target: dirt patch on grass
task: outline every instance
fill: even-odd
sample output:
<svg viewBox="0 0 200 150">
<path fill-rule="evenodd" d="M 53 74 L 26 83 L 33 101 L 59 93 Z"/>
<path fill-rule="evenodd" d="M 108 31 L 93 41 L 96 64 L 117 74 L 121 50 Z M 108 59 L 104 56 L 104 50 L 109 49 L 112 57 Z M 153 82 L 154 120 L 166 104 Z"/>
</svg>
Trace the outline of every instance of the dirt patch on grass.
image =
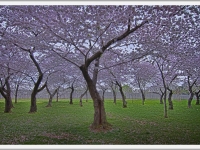
<svg viewBox="0 0 200 150">
<path fill-rule="evenodd" d="M 128 117 L 124 117 L 123 120 L 130 121 L 133 123 L 135 123 L 135 122 L 139 124 L 140 125 L 150 125 L 157 126 L 157 123 L 151 121 L 141 120 L 133 120 L 132 118 Z"/>
<path fill-rule="evenodd" d="M 141 125 L 148 125 L 146 124 L 156 126 L 158 124 L 154 122 L 152 122 L 141 120 L 135 120 L 133 121 Z"/>
<path fill-rule="evenodd" d="M 53 133 L 43 133 L 42 136 L 44 136 L 48 138 L 61 139 L 69 139 L 73 140 L 78 138 L 78 137 L 72 134 L 66 133 L 57 134 Z"/>
<path fill-rule="evenodd" d="M 46 133 L 41 136 L 44 136 L 50 138 L 63 139 L 71 137 L 70 136 L 70 134 L 64 133 L 63 133 L 59 135 L 58 135 L 51 133 Z"/>
</svg>

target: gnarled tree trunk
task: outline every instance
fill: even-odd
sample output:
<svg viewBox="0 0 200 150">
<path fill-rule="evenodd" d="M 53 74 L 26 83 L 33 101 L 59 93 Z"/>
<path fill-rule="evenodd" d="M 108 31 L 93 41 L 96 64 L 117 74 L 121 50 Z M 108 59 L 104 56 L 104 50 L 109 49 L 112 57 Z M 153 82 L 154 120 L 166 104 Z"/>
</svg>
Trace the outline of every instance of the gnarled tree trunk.
<svg viewBox="0 0 200 150">
<path fill-rule="evenodd" d="M 159 71 L 160 71 L 163 84 L 164 90 L 164 118 L 168 118 L 167 109 L 166 98 L 167 100 L 167 87 L 165 81 L 165 77 L 164 76 L 162 67 L 161 66 L 163 65 L 158 65 L 160 64 L 156 61 L 155 61 L 157 64 Z"/>
<path fill-rule="evenodd" d="M 32 113 L 37 112 L 36 98 L 36 94 L 38 93 L 32 93 L 31 96 L 31 104 L 29 113 Z"/>
<path fill-rule="evenodd" d="M 164 104 L 163 103 L 164 92 L 160 89 L 161 92 L 160 97 L 160 104 Z"/>
<path fill-rule="evenodd" d="M 138 85 L 141 93 L 142 99 L 142 105 L 144 105 L 145 99 L 145 94 L 143 88 L 141 86 L 140 80 L 141 79 L 137 78 Z"/>
<path fill-rule="evenodd" d="M 123 91 L 122 87 L 120 83 L 116 81 L 117 86 L 118 85 L 120 93 L 121 93 L 123 105 L 123 108 L 126 108 L 127 106 L 126 98 Z"/>
<path fill-rule="evenodd" d="M 5 85 L 1 87 L 0 88 L 0 92 L 3 97 L 4 97 L 5 101 L 5 106 L 4 113 L 10 113 L 12 108 L 14 107 L 12 103 L 11 92 L 9 80 L 9 78 L 8 76 L 5 80 Z"/>
<path fill-rule="evenodd" d="M 200 90 L 196 92 L 195 91 L 196 101 L 196 105 L 199 105 L 200 103 L 199 104 L 200 94 Z"/>
<path fill-rule="evenodd" d="M 56 102 L 58 102 L 59 96 L 59 87 L 56 93 Z"/>
<path fill-rule="evenodd" d="M 112 91 L 113 95 L 113 101 L 114 99 L 113 103 L 116 104 L 116 92 L 113 86 L 111 86 Z"/>
<path fill-rule="evenodd" d="M 143 90 L 141 89 L 140 89 L 142 97 L 142 105 L 144 105 L 145 99 L 145 94 Z"/>
<path fill-rule="evenodd" d="M 93 79 L 93 81 L 90 77 L 88 73 L 88 68 L 84 65 L 83 64 L 80 68 L 85 79 L 87 83 L 89 91 L 93 101 L 94 111 L 94 118 L 93 122 L 90 127 L 92 128 L 90 129 L 106 129 L 110 127 L 110 125 L 107 121 L 106 118 L 106 114 L 104 106 L 104 103 L 99 94 L 96 88 L 96 80 Z M 93 77 L 94 79 L 94 76 Z"/>
<path fill-rule="evenodd" d="M 164 94 L 164 118 L 168 118 L 167 111 L 167 106 L 166 102 L 167 96 L 167 89 L 165 87 Z"/>
<path fill-rule="evenodd" d="M 16 85 L 15 96 L 15 103 L 17 103 L 18 97 L 19 84 Z"/>
<path fill-rule="evenodd" d="M 34 57 L 34 56 L 31 51 L 29 51 L 30 57 L 37 69 L 39 74 L 38 78 L 35 84 L 34 85 L 33 92 L 32 90 L 31 97 L 31 104 L 29 113 L 32 113 L 37 112 L 36 97 L 37 93 L 38 93 L 44 89 L 46 85 L 46 82 L 39 90 L 39 85 L 40 85 L 43 78 L 43 74 L 39 65 Z"/>
<path fill-rule="evenodd" d="M 81 94 L 80 99 L 80 106 L 82 107 L 83 106 L 82 101 L 83 96 L 87 93 L 88 89 L 88 86 L 87 88 L 84 92 L 84 93 Z"/>
<path fill-rule="evenodd" d="M 86 91 L 86 102 L 88 102 L 88 91 Z"/>
<path fill-rule="evenodd" d="M 168 99 L 169 105 L 169 109 L 172 110 L 173 110 L 173 104 L 172 99 L 173 91 L 171 89 L 167 88 L 167 89 L 169 92 Z"/>
<path fill-rule="evenodd" d="M 191 103 L 194 96 L 194 92 L 192 92 L 191 91 L 190 96 L 188 100 L 188 108 L 191 108 Z"/>
<path fill-rule="evenodd" d="M 57 92 L 59 88 L 58 86 L 57 90 L 56 88 L 53 93 L 51 93 L 47 85 L 46 84 L 46 88 L 49 95 L 49 99 L 48 103 L 46 107 L 52 107 L 52 100 L 54 96 Z"/>
<path fill-rule="evenodd" d="M 73 97 L 74 87 L 72 83 L 72 86 L 69 88 L 71 89 L 70 96 L 70 104 L 73 104 Z"/>
<path fill-rule="evenodd" d="M 102 92 L 103 90 L 102 98 L 103 102 L 104 100 L 105 93 L 107 89 L 103 89 Z"/>
<path fill-rule="evenodd" d="M 44 89 L 46 85 L 46 83 L 39 89 L 38 89 L 43 77 L 43 74 L 40 74 L 38 79 L 36 83 L 35 84 L 35 85 L 31 94 L 31 104 L 29 113 L 32 113 L 37 112 L 36 97 L 37 93 L 38 93 Z"/>
<path fill-rule="evenodd" d="M 190 93 L 190 96 L 188 100 L 188 108 L 191 108 L 191 103 L 195 94 L 193 91 L 193 89 L 192 89 L 197 80 L 198 79 L 194 80 L 191 84 L 190 81 L 190 76 L 187 77 L 188 87 L 190 89 L 188 89 Z"/>
</svg>

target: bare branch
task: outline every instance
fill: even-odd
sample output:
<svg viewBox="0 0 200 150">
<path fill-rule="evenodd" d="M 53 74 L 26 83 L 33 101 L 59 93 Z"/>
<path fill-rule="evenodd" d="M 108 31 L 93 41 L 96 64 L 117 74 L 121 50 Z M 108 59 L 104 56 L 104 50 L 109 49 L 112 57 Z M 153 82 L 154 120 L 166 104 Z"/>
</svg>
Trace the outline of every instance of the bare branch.
<svg viewBox="0 0 200 150">
<path fill-rule="evenodd" d="M 119 41 L 125 38 L 129 35 L 134 32 L 145 24 L 149 22 L 147 21 L 142 22 L 140 25 L 139 25 L 128 31 L 128 30 L 121 35 L 116 38 L 114 38 L 108 42 L 107 43 L 107 44 L 102 47 L 102 49 L 97 52 L 89 58 L 86 60 L 86 67 L 88 67 L 92 61 L 101 56 L 102 53 L 111 45 L 117 42 L 118 41 Z"/>
<path fill-rule="evenodd" d="M 53 53 L 54 52 L 59 56 L 65 60 L 69 62 L 78 67 L 81 67 L 79 65 L 72 61 L 63 56 L 59 53 L 52 49 Z"/>
</svg>

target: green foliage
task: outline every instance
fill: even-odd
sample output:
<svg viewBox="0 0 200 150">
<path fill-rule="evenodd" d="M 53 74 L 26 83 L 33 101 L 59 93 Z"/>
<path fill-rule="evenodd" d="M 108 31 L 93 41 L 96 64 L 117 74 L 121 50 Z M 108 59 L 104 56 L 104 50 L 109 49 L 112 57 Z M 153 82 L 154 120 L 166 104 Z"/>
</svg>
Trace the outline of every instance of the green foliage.
<svg viewBox="0 0 200 150">
<path fill-rule="evenodd" d="M 83 101 L 83 107 L 79 107 L 79 101 L 75 99 L 73 105 L 69 105 L 69 100 L 61 100 L 58 102 L 53 102 L 50 108 L 45 107 L 48 101 L 49 100 L 40 100 L 37 101 L 38 112 L 32 114 L 28 113 L 30 105 L 30 100 L 19 100 L 18 104 L 14 104 L 15 108 L 13 109 L 11 114 L 3 113 L 4 107 L 4 101 L 0 99 L 0 144 L 76 144 L 150 144 L 200 144 L 200 135 L 198 130 L 200 123 L 199 116 L 200 106 L 195 105 L 193 104 L 191 109 L 187 109 L 187 100 L 179 101 L 174 101 L 174 110 L 168 110 L 169 118 L 164 119 L 163 112 L 163 105 L 159 104 L 159 100 L 147 100 L 144 106 L 141 104 L 141 100 L 128 100 L 128 107 L 123 109 L 121 100 L 118 100 L 116 106 L 112 100 L 105 100 L 105 107 L 107 114 L 107 121 L 113 125 L 113 129 L 107 132 L 91 132 L 89 127 L 93 120 L 93 112 L 94 114 L 93 104 L 91 100 L 87 102 Z"/>
</svg>

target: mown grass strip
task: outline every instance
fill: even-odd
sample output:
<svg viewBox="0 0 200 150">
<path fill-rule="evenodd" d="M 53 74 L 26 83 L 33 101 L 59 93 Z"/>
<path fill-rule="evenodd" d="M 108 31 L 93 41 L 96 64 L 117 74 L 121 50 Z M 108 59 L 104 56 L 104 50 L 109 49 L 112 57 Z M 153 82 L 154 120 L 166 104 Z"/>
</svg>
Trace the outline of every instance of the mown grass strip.
<svg viewBox="0 0 200 150">
<path fill-rule="evenodd" d="M 193 104 L 191 109 L 187 109 L 187 100 L 178 101 L 174 100 L 174 110 L 168 110 L 169 118 L 163 118 L 163 105 L 159 104 L 159 100 L 147 100 L 144 105 L 141 104 L 141 100 L 133 100 L 135 101 L 128 100 L 128 108 L 122 108 L 122 102 L 118 99 L 116 106 L 112 100 L 105 100 L 105 107 L 107 114 L 107 121 L 113 125 L 112 130 L 106 132 L 94 133 L 89 130 L 89 126 L 93 120 L 93 104 L 91 100 L 87 102 L 83 100 L 83 107 L 79 107 L 79 101 L 75 99 L 73 105 L 69 105 L 69 100 L 61 100 L 58 102 L 53 102 L 50 108 L 45 107 L 48 101 L 44 99 L 40 99 L 37 101 L 38 113 L 29 114 L 30 100 L 21 100 L 16 104 L 14 104 L 15 107 L 10 114 L 3 113 L 4 107 L 4 101 L 0 99 L 0 144 L 132 144 L 130 145 L 139 144 L 200 144 L 200 138 L 199 129 L 200 121 L 199 116 L 200 106 Z"/>
</svg>

